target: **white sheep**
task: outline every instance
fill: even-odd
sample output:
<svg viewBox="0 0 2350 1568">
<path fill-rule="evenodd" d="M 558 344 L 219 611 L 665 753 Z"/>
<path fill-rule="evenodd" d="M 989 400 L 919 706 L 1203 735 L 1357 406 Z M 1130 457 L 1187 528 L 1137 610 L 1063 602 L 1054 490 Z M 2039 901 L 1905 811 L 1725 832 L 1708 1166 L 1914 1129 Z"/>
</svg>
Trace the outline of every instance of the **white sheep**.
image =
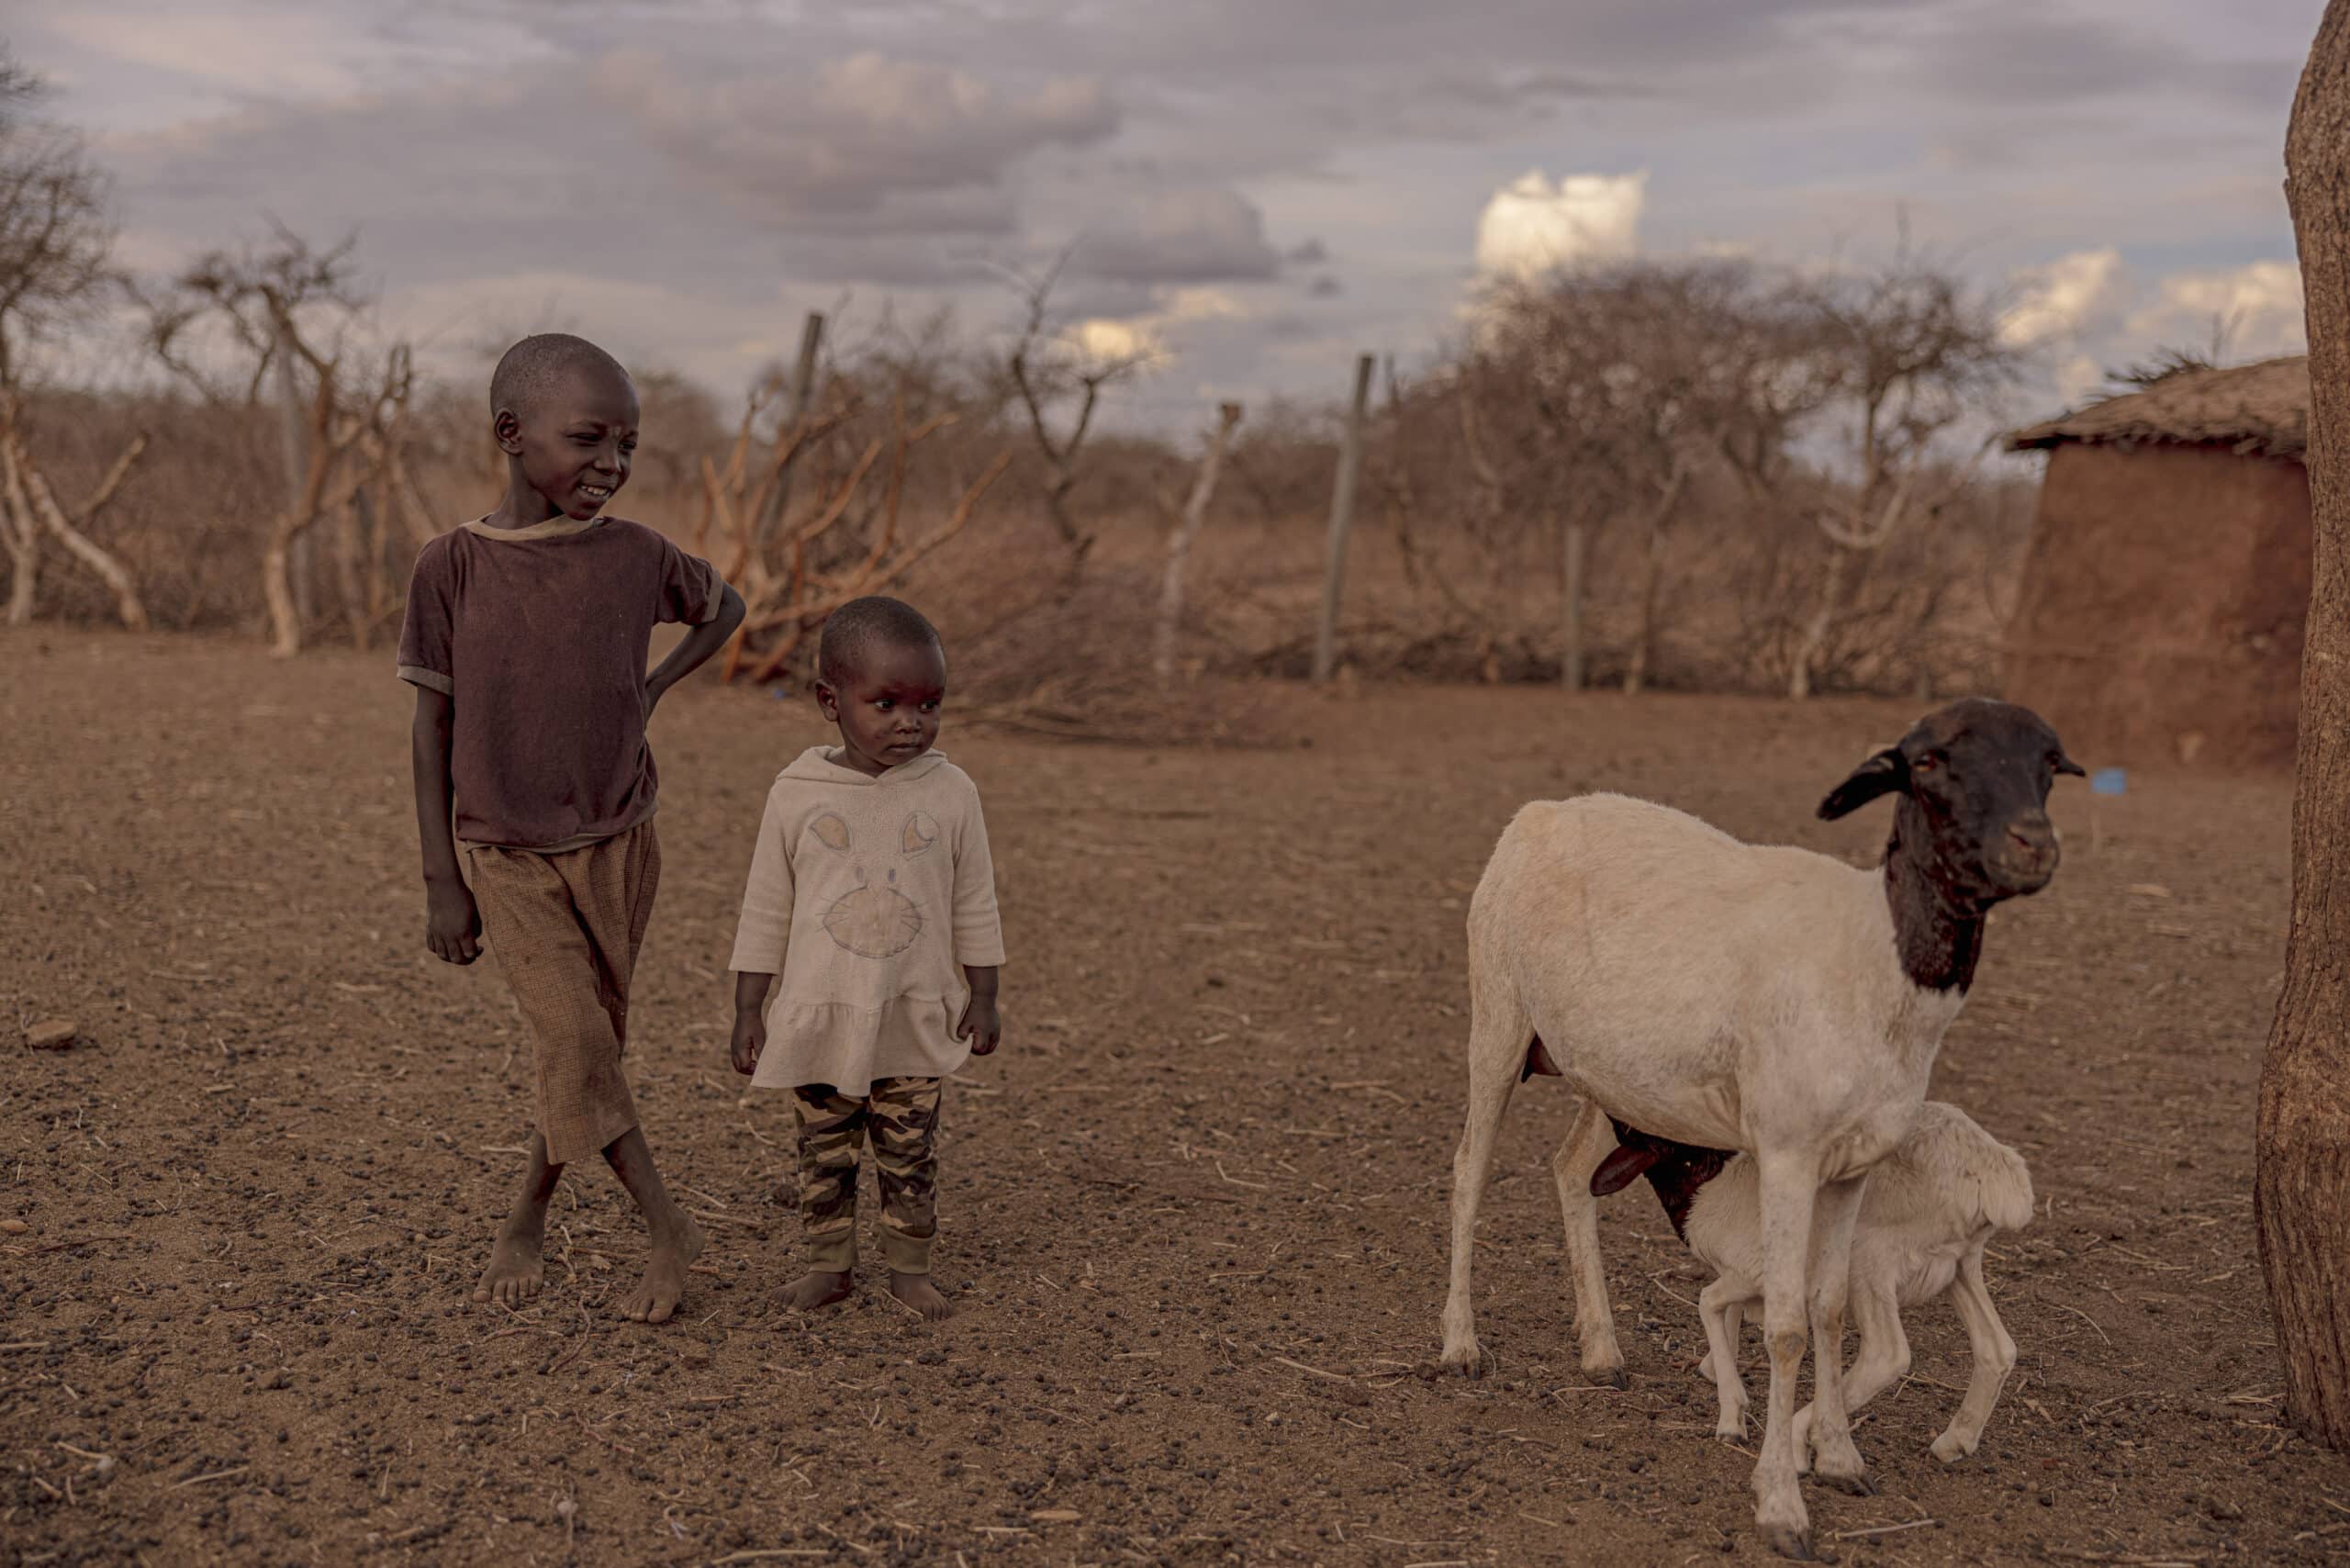
<svg viewBox="0 0 2350 1568">
<path fill-rule="evenodd" d="M 1971 982 L 1989 908 L 2047 884 L 2060 856 L 2044 802 L 2057 773 L 2079 774 L 2046 722 L 2021 707 L 1971 698 L 1928 714 L 1897 745 L 1871 756 L 1819 805 L 1820 817 L 1838 818 L 1884 793 L 1898 797 L 1884 865 L 1868 872 L 1807 850 L 1744 845 L 1686 813 L 1606 794 L 1524 807 L 1501 835 L 1468 912 L 1472 1014 L 1467 1112 L 1453 1173 L 1451 1281 L 1444 1313 L 1444 1361 L 1473 1372 L 1481 1360 L 1470 1297 L 1475 1223 L 1501 1121 L 1516 1082 L 1534 1072 L 1561 1075 L 1590 1103 L 1554 1164 L 1565 1217 L 1584 1370 L 1595 1378 L 1622 1382 L 1588 1182 L 1613 1144 L 1600 1113 L 1666 1140 L 1754 1156 L 1769 1392 L 1755 1483 L 1758 1532 L 1779 1553 L 1807 1558 L 1812 1552 L 1794 1435 L 1795 1384 L 1807 1340 L 1841 1345 L 1852 1230 L 1868 1170 L 1898 1145 L 1919 1111 L 1940 1041 Z M 1808 1435 L 1818 1477 L 1847 1491 L 1872 1490 L 1852 1436 L 1840 1354 L 1815 1357 L 1816 1417 Z"/>
<path fill-rule="evenodd" d="M 2025 1160 L 1954 1105 L 1929 1100 L 1906 1136 L 1868 1174 L 1852 1242 L 1851 1311 L 1860 1341 L 1844 1385 L 1848 1410 L 1854 1412 L 1908 1373 L 1911 1357 L 1899 1310 L 1948 1294 L 1969 1337 L 1974 1368 L 1960 1407 L 1930 1449 L 1946 1464 L 1974 1453 L 2016 1354 L 1983 1278 L 1983 1256 L 1991 1237 L 2029 1224 L 2035 1201 Z M 1622 1144 L 1590 1179 L 1593 1195 L 1604 1195 L 1645 1176 L 1689 1249 L 1717 1271 L 1697 1303 L 1709 1348 L 1698 1372 L 1715 1382 L 1719 1400 L 1717 1436 L 1743 1439 L 1749 1397 L 1736 1359 L 1741 1315 L 1763 1296 L 1756 1162 L 1744 1155 L 1679 1147 L 1620 1127 Z M 1800 1456 L 1811 1413 L 1808 1406 L 1796 1415 L 1796 1444 Z"/>
</svg>

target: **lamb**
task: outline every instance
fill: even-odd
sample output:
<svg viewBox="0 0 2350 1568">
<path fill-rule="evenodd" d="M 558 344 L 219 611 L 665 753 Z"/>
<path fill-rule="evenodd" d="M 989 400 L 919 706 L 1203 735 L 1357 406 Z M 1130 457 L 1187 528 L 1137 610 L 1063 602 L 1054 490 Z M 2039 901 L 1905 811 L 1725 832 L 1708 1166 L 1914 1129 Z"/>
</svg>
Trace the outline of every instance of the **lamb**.
<svg viewBox="0 0 2350 1568">
<path fill-rule="evenodd" d="M 2026 1162 L 1955 1106 L 1929 1100 L 1903 1139 L 1868 1175 L 1852 1237 L 1850 1288 L 1859 1345 L 1844 1387 L 1848 1411 L 1855 1411 L 1907 1374 L 1911 1358 L 1898 1309 L 1947 1294 L 1968 1333 L 1975 1364 L 1965 1395 L 1930 1452 L 1947 1464 L 1975 1452 L 2016 1352 L 1987 1293 L 1981 1266 L 1991 1237 L 2029 1224 L 2035 1202 Z M 1719 1398 L 1717 1435 L 1735 1440 L 1745 1437 L 1748 1397 L 1736 1359 L 1741 1313 L 1762 1299 L 1756 1161 L 1745 1156 L 1676 1146 L 1618 1126 L 1619 1144 L 1590 1179 L 1593 1196 L 1603 1196 L 1645 1176 L 1681 1238 L 1718 1274 L 1698 1298 L 1709 1350 L 1698 1371 L 1717 1383 Z M 1800 1455 L 1811 1416 L 1809 1406 L 1796 1414 L 1795 1443 Z"/>
<path fill-rule="evenodd" d="M 1472 899 L 1468 920 L 1472 1013 L 1465 1129 L 1454 1160 L 1451 1273 L 1443 1317 L 1445 1362 L 1473 1372 L 1481 1359 L 1470 1298 L 1472 1237 L 1500 1124 L 1517 1081 L 1535 1073 L 1563 1076 L 1586 1103 L 1553 1164 L 1565 1218 L 1583 1368 L 1594 1378 L 1623 1384 L 1588 1184 L 1607 1151 L 1606 1117 L 1676 1143 L 1753 1156 L 1769 1385 L 1762 1442 L 1754 1472 L 1758 1533 L 1782 1555 L 1812 1555 L 1794 1435 L 1795 1385 L 1807 1341 L 1841 1346 L 1849 1291 L 1852 1230 L 1868 1170 L 1900 1143 L 1919 1112 L 1940 1041 L 1973 979 L 1990 908 L 2048 884 L 2060 855 L 2044 804 L 2057 774 L 2081 775 L 2049 725 L 2028 709 L 1971 698 L 1927 714 L 1897 744 L 1870 756 L 1820 803 L 1820 817 L 1838 819 L 1883 794 L 1897 798 L 1883 866 L 1868 872 L 1802 849 L 1750 846 L 1671 808 L 1608 794 L 1527 805 L 1504 832 Z M 1815 1357 L 1816 1415 L 1807 1437 L 1820 1479 L 1855 1494 L 1872 1490 L 1852 1437 L 1840 1353 Z"/>
</svg>

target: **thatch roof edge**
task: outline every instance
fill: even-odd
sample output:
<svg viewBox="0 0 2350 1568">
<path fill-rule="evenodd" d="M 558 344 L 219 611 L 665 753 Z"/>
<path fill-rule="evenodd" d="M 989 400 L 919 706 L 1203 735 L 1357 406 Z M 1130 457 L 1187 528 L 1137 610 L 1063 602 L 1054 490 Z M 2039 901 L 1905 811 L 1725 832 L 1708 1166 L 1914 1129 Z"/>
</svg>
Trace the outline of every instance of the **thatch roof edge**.
<svg viewBox="0 0 2350 1568">
<path fill-rule="evenodd" d="M 2123 450 L 2150 445 L 2218 447 L 2235 454 L 2300 459 L 2305 453 L 2309 395 L 2306 354 L 2231 368 L 2181 372 L 2140 391 L 2101 399 L 2059 417 L 2010 432 L 2002 444 L 2010 452 L 2052 448 L 2069 443 L 2111 445 Z"/>
</svg>

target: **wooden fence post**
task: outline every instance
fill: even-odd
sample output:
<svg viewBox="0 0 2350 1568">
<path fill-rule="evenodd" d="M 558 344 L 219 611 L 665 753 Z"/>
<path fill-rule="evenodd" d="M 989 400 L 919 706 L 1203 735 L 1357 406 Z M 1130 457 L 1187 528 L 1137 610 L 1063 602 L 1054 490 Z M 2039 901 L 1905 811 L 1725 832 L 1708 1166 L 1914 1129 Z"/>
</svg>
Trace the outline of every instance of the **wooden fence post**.
<svg viewBox="0 0 2350 1568">
<path fill-rule="evenodd" d="M 789 440 L 793 431 L 811 417 L 815 376 L 825 320 L 822 312 L 809 311 L 803 323 L 803 330 L 789 391 L 789 403 L 778 436 L 778 444 Z M 777 474 L 767 493 L 754 529 L 754 554 L 764 549 L 782 519 L 788 499 L 791 465 L 787 463 Z"/>
<path fill-rule="evenodd" d="M 309 458 L 308 409 L 300 388 L 294 326 L 287 312 L 291 308 L 276 305 L 273 295 L 274 351 L 279 406 L 281 458 L 288 512 L 303 504 Z M 294 618 L 305 628 L 314 617 L 313 544 L 307 532 L 293 541 L 289 566 Z"/>
<path fill-rule="evenodd" d="M 1313 658 L 1312 678 L 1316 684 L 1329 680 L 1336 663 L 1336 627 L 1342 594 L 1345 566 L 1354 498 L 1361 460 L 1366 404 L 1375 362 L 1371 353 L 1358 355 L 1349 407 L 1344 425 L 1330 512 L 1323 603 Z"/>
</svg>

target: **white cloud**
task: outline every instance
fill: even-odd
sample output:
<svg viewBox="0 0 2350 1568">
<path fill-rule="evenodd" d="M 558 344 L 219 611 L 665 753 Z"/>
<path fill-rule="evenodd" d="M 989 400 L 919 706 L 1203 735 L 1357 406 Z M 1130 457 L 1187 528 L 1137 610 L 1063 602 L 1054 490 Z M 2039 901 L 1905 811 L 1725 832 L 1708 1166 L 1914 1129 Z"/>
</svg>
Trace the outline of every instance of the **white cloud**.
<svg viewBox="0 0 2350 1568">
<path fill-rule="evenodd" d="M 2102 387 L 2106 381 L 2105 370 L 2097 358 L 2087 354 L 2076 354 L 2056 368 L 2052 378 L 2058 404 L 2068 408 L 2079 405 Z"/>
<path fill-rule="evenodd" d="M 1215 322 L 1242 322 L 1254 319 L 1259 311 L 1225 289 L 1205 286 L 1166 287 L 1155 292 L 1156 308 L 1125 317 L 1096 317 L 1082 321 L 1071 332 L 1076 344 L 1087 356 L 1098 360 L 1134 359 L 1162 363 L 1181 357 L 1185 329 Z"/>
<path fill-rule="evenodd" d="M 1252 313 L 1248 306 L 1226 290 L 1207 286 L 1177 287 L 1165 293 L 1160 314 L 1164 319 L 1176 322 L 1214 319 L 1243 319 Z"/>
<path fill-rule="evenodd" d="M 1091 319 L 1078 325 L 1072 334 L 1079 348 L 1091 359 L 1101 361 L 1156 359 L 1165 353 L 1163 342 L 1148 323 L 1136 319 Z"/>
<path fill-rule="evenodd" d="M 2070 253 L 2043 265 L 2024 270 L 2012 280 L 2019 297 L 2000 321 L 2000 336 L 2010 346 L 2028 349 L 2079 336 L 2099 315 L 2109 313 L 2126 284 L 2122 259 L 2118 250 L 2109 247 Z"/>
<path fill-rule="evenodd" d="M 1489 274 L 1531 276 L 1566 263 L 1628 255 L 1638 248 L 1638 229 L 1645 200 L 1645 171 L 1620 175 L 1569 174 L 1554 183 L 1536 169 L 1494 193 L 1479 219 L 1475 256 L 1480 270 Z"/>
<path fill-rule="evenodd" d="M 2307 346 L 2302 281 L 2296 263 L 2263 260 L 2238 267 L 2177 274 L 2163 279 L 2152 299 L 2130 316 L 2126 328 L 2131 338 L 2146 344 L 2200 348 L 2210 344 L 2216 330 L 2226 359 L 2235 362 L 2303 352 Z"/>
<path fill-rule="evenodd" d="M 2294 262 L 2272 260 L 2229 267 L 2185 270 L 2152 279 L 2136 275 L 2114 249 L 2075 252 L 2009 275 L 2015 302 L 2001 319 L 2001 336 L 2011 346 L 2026 352 L 2032 373 L 2020 391 L 2022 409 L 2073 407 L 2111 393 L 2110 371 L 2147 362 L 2164 349 L 2214 355 L 2221 364 L 2243 364 L 2306 350 L 2301 278 Z"/>
</svg>

